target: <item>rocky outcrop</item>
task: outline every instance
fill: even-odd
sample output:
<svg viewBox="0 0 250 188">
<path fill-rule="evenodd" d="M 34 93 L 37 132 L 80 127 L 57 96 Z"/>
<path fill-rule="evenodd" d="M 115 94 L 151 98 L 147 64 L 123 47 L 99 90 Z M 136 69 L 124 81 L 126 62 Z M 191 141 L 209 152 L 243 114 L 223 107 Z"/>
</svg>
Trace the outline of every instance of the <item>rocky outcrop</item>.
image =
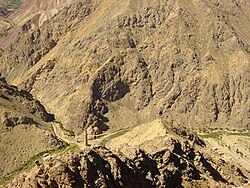
<svg viewBox="0 0 250 188">
<path fill-rule="evenodd" d="M 229 164 L 222 160 L 217 161 L 217 159 L 206 155 L 192 147 L 186 142 L 182 143 L 176 140 L 170 139 L 168 148 L 159 151 L 151 154 L 139 149 L 135 150 L 134 156 L 130 158 L 126 158 L 123 154 L 114 153 L 104 147 L 98 147 L 75 153 L 70 153 L 66 154 L 60 158 L 53 159 L 46 161 L 37 168 L 35 175 L 24 174 L 13 180 L 9 187 L 27 186 L 36 187 L 57 187 L 61 186 L 70 187 L 167 187 L 171 188 L 178 187 L 204 187 L 214 185 L 232 187 L 241 185 L 243 182 L 247 182 L 247 178 L 241 170 L 233 165 Z"/>
</svg>

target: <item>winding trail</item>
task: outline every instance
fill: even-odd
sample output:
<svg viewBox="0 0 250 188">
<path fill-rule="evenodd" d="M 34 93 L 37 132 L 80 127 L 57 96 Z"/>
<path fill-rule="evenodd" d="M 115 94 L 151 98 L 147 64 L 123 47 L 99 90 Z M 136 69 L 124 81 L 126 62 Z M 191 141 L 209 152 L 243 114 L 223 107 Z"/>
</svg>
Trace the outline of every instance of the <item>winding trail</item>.
<svg viewBox="0 0 250 188">
<path fill-rule="evenodd" d="M 77 146 L 81 149 L 79 150 L 86 150 L 87 148 L 91 148 L 97 146 L 104 145 L 109 141 L 114 138 L 120 136 L 120 134 L 118 134 L 121 130 L 116 131 L 111 133 L 99 135 L 100 137 L 95 139 L 91 138 L 88 139 L 88 146 L 86 146 L 83 140 L 84 140 L 84 136 L 80 135 L 76 137 L 67 135 L 64 130 L 60 127 L 60 123 L 52 122 L 51 125 L 55 136 L 64 142 L 68 143 L 68 144 Z M 73 149 L 72 146 L 66 146 L 66 149 L 61 151 L 58 150 L 48 151 L 42 154 L 38 154 L 29 159 L 25 165 L 20 168 L 16 169 L 0 179 L 0 187 L 7 184 L 15 177 L 21 173 L 26 171 L 27 169 L 32 170 L 33 170 L 36 165 L 35 166 L 35 161 L 39 160 L 43 161 L 50 157 L 55 157 L 65 152 Z M 50 155 L 48 156 L 42 156 L 46 153 Z M 54 152 L 56 153 L 51 153 L 49 152 Z M 59 152 L 55 152 L 56 151 L 60 151 Z"/>
<path fill-rule="evenodd" d="M 107 142 L 108 142 L 114 138 L 121 136 L 121 135 L 126 133 L 129 130 L 127 129 L 123 130 L 118 130 L 107 134 L 103 134 L 101 137 L 97 138 L 94 139 L 92 135 L 87 135 L 92 138 L 89 138 L 88 141 L 88 146 L 85 145 L 84 140 L 84 136 L 83 134 L 76 137 L 70 136 L 66 134 L 65 133 L 60 127 L 59 123 L 52 122 L 52 127 L 54 131 L 55 136 L 62 140 L 63 141 L 68 143 L 69 144 L 74 144 L 78 146 L 81 150 L 83 150 L 89 147 L 91 147 L 103 145 L 105 146 Z"/>
</svg>

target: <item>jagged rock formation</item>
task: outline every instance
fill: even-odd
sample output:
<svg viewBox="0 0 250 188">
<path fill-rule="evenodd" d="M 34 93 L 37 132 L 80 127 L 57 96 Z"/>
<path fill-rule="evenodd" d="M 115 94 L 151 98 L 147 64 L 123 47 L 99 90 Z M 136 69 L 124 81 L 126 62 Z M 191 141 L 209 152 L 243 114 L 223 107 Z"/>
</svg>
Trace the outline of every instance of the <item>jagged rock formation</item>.
<svg viewBox="0 0 250 188">
<path fill-rule="evenodd" d="M 249 4 L 247 0 L 237 1 L 210 1 L 202 0 L 186 2 L 182 0 L 146 1 L 90 1 L 86 0 L 68 7 L 59 12 L 54 18 L 47 22 L 40 28 L 33 31 L 0 53 L 0 70 L 10 83 L 18 85 L 29 91 L 35 96 L 69 128 L 80 134 L 84 126 L 89 126 L 92 133 L 99 133 L 109 128 L 114 129 L 153 120 L 158 117 L 169 117 L 169 121 L 177 124 L 191 126 L 200 126 L 249 127 L 249 64 L 249 43 L 250 39 L 249 22 Z"/>
<path fill-rule="evenodd" d="M 135 150 L 133 158 L 127 158 L 122 154 L 114 153 L 104 147 L 98 147 L 75 153 L 68 153 L 61 157 L 47 161 L 38 167 L 32 175 L 28 174 L 23 174 L 12 182 L 8 187 L 57 187 L 61 186 L 70 187 L 142 187 L 167 187 L 171 188 L 182 187 L 205 187 L 209 186 L 230 187 L 239 186 L 248 181 L 243 172 L 232 164 L 228 164 L 223 161 L 206 155 L 190 146 L 187 142 L 181 143 L 177 140 L 170 139 L 167 143 L 169 147 L 151 154 L 147 153 L 139 149 Z"/>
<path fill-rule="evenodd" d="M 47 159 L 41 164 L 37 163 L 37 166 L 29 172 L 23 173 L 18 176 L 4 187 L 117 187 L 165 187 L 169 188 L 184 187 L 238 187 L 247 183 L 250 178 L 250 172 L 248 167 L 242 165 L 234 160 L 229 160 L 211 150 L 199 136 L 191 131 L 187 128 L 179 127 L 172 127 L 164 123 L 159 119 L 149 123 L 140 125 L 128 131 L 124 134 L 109 140 L 106 144 L 102 142 L 104 146 L 94 146 L 88 147 L 81 151 L 69 152 L 54 158 Z M 108 135 L 113 137 L 114 135 Z"/>
</svg>

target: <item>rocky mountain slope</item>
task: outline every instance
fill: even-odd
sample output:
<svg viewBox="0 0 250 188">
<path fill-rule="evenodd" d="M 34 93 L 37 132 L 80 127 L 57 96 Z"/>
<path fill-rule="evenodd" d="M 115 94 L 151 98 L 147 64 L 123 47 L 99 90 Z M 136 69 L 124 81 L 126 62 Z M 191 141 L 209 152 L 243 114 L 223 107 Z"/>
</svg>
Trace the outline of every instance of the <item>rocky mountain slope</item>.
<svg viewBox="0 0 250 188">
<path fill-rule="evenodd" d="M 171 188 L 184 187 L 238 187 L 248 182 L 250 176 L 250 172 L 243 167 L 239 166 L 235 161 L 226 161 L 222 158 L 211 151 L 199 137 L 182 128 L 165 128 L 166 124 L 155 121 L 149 124 L 156 131 L 153 132 L 148 130 L 149 125 L 147 124 L 139 126 L 129 131 L 125 134 L 112 140 L 108 144 L 108 149 L 104 146 L 94 146 L 78 152 L 70 152 L 58 157 L 50 159 L 39 165 L 30 172 L 22 174 L 13 180 L 7 187 L 110 187 L 167 187 Z"/>
<path fill-rule="evenodd" d="M 1 126 L 0 149 L 4 165 L 0 168 L 0 176 L 9 173 L 36 153 L 49 149 L 61 147 L 61 143 L 49 131 L 49 121 L 55 118 L 61 127 L 62 139 L 65 130 L 76 135 L 66 137 L 77 143 L 84 129 L 88 128 L 88 134 L 107 134 L 128 128 L 128 133 L 111 140 L 106 137 L 99 144 L 85 150 L 56 157 L 37 165 L 30 173 L 23 174 L 10 183 L 9 187 L 78 187 L 82 185 L 89 187 L 96 185 L 106 187 L 207 187 L 211 185 L 221 187 L 238 187 L 249 181 L 249 170 L 245 167 L 250 156 L 248 151 L 250 118 L 250 4 L 247 0 L 121 0 L 37 1 L 24 1 L 20 9 L 12 14 L 12 19 L 19 23 L 19 28 L 0 40 L 0 73 L 5 78 L 0 79 L 0 105 Z M 183 126 L 195 130 L 219 128 L 230 130 L 223 135 L 217 136 L 221 132 L 211 132 L 210 137 L 203 142 L 197 135 L 186 131 Z M 238 132 L 229 132 L 234 129 L 243 130 L 242 134 Z M 164 124 L 156 122 L 159 118 Z M 232 139 L 233 145 L 228 141 Z"/>
<path fill-rule="evenodd" d="M 54 117 L 46 111 L 43 105 L 39 101 L 35 100 L 31 94 L 25 91 L 21 90 L 14 86 L 8 85 L 4 78 L 0 78 L 0 152 L 0 178 L 15 170 L 19 168 L 30 158 L 38 153 L 46 150 L 55 149 L 63 145 L 51 133 L 50 125 L 46 122 L 52 121 Z"/>
<path fill-rule="evenodd" d="M 250 32 L 248 27 L 250 23 L 249 4 L 248 0 L 227 1 L 185 0 L 139 1 L 126 0 L 90 1 L 86 0 L 65 8 L 57 14 L 49 21 L 44 23 L 42 27 L 29 33 L 6 49 L 0 54 L 0 71 L 11 84 L 17 85 L 30 92 L 35 96 L 70 129 L 80 134 L 86 125 L 92 133 L 99 133 L 105 130 L 135 125 L 152 120 L 158 117 L 166 117 L 170 123 L 188 126 L 205 127 L 249 127 L 249 96 L 250 92 L 249 88 L 249 52 Z"/>
</svg>

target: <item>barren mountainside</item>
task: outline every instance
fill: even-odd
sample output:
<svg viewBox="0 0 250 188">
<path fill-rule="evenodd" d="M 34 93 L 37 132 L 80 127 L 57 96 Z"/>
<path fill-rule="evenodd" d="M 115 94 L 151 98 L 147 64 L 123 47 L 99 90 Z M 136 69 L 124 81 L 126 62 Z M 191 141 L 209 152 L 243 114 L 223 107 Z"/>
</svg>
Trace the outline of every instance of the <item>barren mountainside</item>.
<svg viewBox="0 0 250 188">
<path fill-rule="evenodd" d="M 88 126 L 99 132 L 108 129 L 138 124 L 161 116 L 168 117 L 170 122 L 188 126 L 196 126 L 249 127 L 249 34 L 249 3 L 245 1 L 209 1 L 201 0 L 188 2 L 179 0 L 161 1 L 113 1 L 86 1 L 74 4 L 60 11 L 54 18 L 47 22 L 40 28 L 29 33 L 1 53 L 0 65 L 2 74 L 6 77 L 9 82 L 30 91 L 35 96 L 70 129 L 80 133 L 83 127 Z"/>
<path fill-rule="evenodd" d="M 0 35 L 0 123 L 1 128 L 0 151 L 4 151 L 1 157 L 6 165 L 0 168 L 0 178 L 13 171 L 26 161 L 31 158 L 35 167 L 16 177 L 13 181 L 3 178 L 7 187 L 135 187 L 237 187 L 249 182 L 250 170 L 247 164 L 250 158 L 250 19 L 250 0 L 55 0 L 29 1 L 24 0 L 18 9 L 0 21 L 0 30 L 9 31 Z M 51 149 L 57 149 L 48 160 L 40 156 L 41 161 L 34 161 L 32 156 Z M 83 142 L 84 134 L 90 139 L 89 145 Z M 16 157 L 17 151 L 23 153 L 23 158 Z M 18 165 L 11 167 L 12 162 Z"/>
</svg>

